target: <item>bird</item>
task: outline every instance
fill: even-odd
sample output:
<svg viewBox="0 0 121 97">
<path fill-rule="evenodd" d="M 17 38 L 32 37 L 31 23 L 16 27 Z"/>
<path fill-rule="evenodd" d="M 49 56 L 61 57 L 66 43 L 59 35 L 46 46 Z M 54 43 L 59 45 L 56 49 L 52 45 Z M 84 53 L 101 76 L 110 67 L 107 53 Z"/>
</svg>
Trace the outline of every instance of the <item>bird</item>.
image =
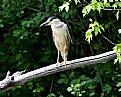
<svg viewBox="0 0 121 97">
<path fill-rule="evenodd" d="M 69 49 L 70 43 L 71 41 L 72 43 L 72 41 L 68 28 L 67 24 L 62 21 L 57 17 L 56 16 L 52 16 L 48 18 L 45 22 L 40 25 L 39 26 L 39 27 L 46 26 L 51 26 L 52 33 L 52 37 L 58 52 L 57 60 L 57 64 L 58 66 L 60 64 L 59 59 L 61 53 L 61 56 L 64 61 L 63 62 L 66 68 L 67 57 Z"/>
</svg>

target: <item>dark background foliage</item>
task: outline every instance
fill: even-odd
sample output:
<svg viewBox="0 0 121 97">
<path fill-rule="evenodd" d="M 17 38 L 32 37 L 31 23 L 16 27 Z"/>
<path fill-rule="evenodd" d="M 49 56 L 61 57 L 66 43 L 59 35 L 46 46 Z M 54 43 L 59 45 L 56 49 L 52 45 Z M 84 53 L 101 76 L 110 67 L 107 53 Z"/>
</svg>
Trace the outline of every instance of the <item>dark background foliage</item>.
<svg viewBox="0 0 121 97">
<path fill-rule="evenodd" d="M 105 0 L 95 4 L 96 0 L 89 1 L 85 0 L 70 0 L 69 4 L 69 8 L 68 12 L 64 9 L 61 11 L 59 11 L 59 7 L 68 2 L 64 0 L 1 0 L 0 3 L 0 65 L 1 63 L 0 70 L 0 79 L 2 80 L 5 76 L 7 71 L 9 70 L 13 73 L 20 70 L 25 70 L 29 71 L 49 65 L 56 62 L 57 51 L 55 47 L 52 39 L 52 35 L 50 27 L 45 27 L 39 28 L 39 24 L 43 22 L 49 17 L 54 15 L 60 17 L 64 22 L 68 24 L 69 30 L 73 40 L 73 42 L 71 45 L 68 57 L 68 60 L 70 60 L 97 54 L 103 53 L 111 50 L 115 45 L 112 44 L 101 35 L 104 35 L 111 41 L 117 44 L 121 42 L 120 38 L 120 34 L 118 33 L 118 29 L 120 29 L 121 22 L 120 18 L 117 21 L 116 16 L 117 10 L 107 10 L 99 9 L 103 6 L 100 4 L 104 4 L 103 7 L 108 8 L 120 8 L 120 2 L 108 2 L 104 3 Z M 6 92 L 0 93 L 0 97 L 43 97 L 76 97 L 80 96 L 87 97 L 115 97 L 120 96 L 121 76 L 121 67 L 117 62 L 115 65 L 113 60 L 105 63 L 93 65 L 66 71 L 59 73 L 47 76 L 31 81 Z M 89 23 L 96 21 L 103 27 L 105 31 L 102 31 L 102 34 L 98 34 L 95 38 L 94 33 L 92 33 L 93 39 L 90 44 L 85 40 L 85 34 L 89 27 Z M 84 13 L 82 11 L 87 5 L 95 6 L 95 8 L 89 11 L 89 7 L 87 10 L 88 12 L 84 17 Z M 79 2 L 76 4 L 77 1 L 81 1 Z M 118 16 L 120 16 L 120 11 Z M 88 20 L 91 19 L 92 21 Z"/>
</svg>

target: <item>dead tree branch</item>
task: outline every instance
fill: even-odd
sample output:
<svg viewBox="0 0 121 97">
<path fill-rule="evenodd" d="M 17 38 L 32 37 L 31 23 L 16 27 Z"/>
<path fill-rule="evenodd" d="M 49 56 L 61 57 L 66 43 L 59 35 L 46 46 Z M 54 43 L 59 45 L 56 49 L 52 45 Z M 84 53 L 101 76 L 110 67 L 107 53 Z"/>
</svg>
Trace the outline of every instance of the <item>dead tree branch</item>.
<svg viewBox="0 0 121 97">
<path fill-rule="evenodd" d="M 108 52 L 94 56 L 86 57 L 78 59 L 73 60 L 66 62 L 68 63 L 66 68 L 65 69 L 65 65 L 56 66 L 56 64 L 52 64 L 48 66 L 38 69 L 25 73 L 25 71 L 22 71 L 18 72 L 18 71 L 12 75 L 11 76 L 9 70 L 4 80 L 0 81 L 0 90 L 1 92 L 17 86 L 18 85 L 20 85 L 31 80 L 44 76 L 51 74 L 52 74 L 63 71 L 76 68 L 79 67 L 90 65 L 92 64 L 103 63 L 107 61 L 115 58 L 116 56 L 115 52 L 114 51 L 110 51 Z"/>
</svg>

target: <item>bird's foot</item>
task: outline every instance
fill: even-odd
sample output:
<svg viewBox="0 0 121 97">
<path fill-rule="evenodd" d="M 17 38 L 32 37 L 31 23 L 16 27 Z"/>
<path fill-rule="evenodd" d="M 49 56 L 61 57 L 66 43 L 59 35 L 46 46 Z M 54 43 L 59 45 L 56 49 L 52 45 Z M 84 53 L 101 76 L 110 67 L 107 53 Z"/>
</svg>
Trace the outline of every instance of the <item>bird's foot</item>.
<svg viewBox="0 0 121 97">
<path fill-rule="evenodd" d="M 65 65 L 65 69 L 67 66 L 66 64 L 71 64 L 71 62 L 69 61 L 62 61 L 64 62 L 59 63 L 61 62 L 57 62 L 56 65 L 57 66 Z"/>
<path fill-rule="evenodd" d="M 58 62 L 57 61 L 56 66 L 59 66 L 63 63 Z"/>
<path fill-rule="evenodd" d="M 60 62 L 65 65 L 65 69 L 67 66 L 66 64 L 71 64 L 70 61 L 62 61 L 64 62 Z"/>
</svg>

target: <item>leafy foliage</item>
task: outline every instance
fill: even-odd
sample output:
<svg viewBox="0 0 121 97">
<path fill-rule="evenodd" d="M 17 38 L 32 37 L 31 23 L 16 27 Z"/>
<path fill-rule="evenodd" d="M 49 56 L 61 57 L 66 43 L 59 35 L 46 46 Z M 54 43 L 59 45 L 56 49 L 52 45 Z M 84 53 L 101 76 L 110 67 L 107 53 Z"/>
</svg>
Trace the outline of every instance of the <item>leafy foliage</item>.
<svg viewBox="0 0 121 97">
<path fill-rule="evenodd" d="M 86 32 L 85 36 L 87 41 L 90 43 L 90 41 L 91 41 L 93 36 L 92 32 L 94 32 L 95 36 L 97 36 L 97 34 L 102 32 L 103 30 L 104 32 L 104 28 L 96 21 L 93 23 L 89 24 L 89 28 Z M 92 21 L 91 18 L 90 21 Z M 101 30 L 102 30 L 102 31 L 101 32 Z"/>
<path fill-rule="evenodd" d="M 34 80 L 24 84 L 25 85 L 18 86 L 14 89 L 7 91 L 3 93 L 0 93 L 0 97 L 45 97 L 81 97 L 79 96 L 88 97 L 113 97 L 120 96 L 121 86 L 121 65 L 120 67 L 121 58 L 120 54 L 121 48 L 121 34 L 120 36 L 121 30 L 121 20 L 120 16 L 121 14 L 119 9 L 121 6 L 121 2 L 116 1 L 112 0 L 65 0 L 31 0 L 1 0 L 0 5 L 0 61 L 1 65 L 0 72 L 0 79 L 2 80 L 5 76 L 7 71 L 9 70 L 13 72 L 20 70 L 25 70 L 30 71 L 56 62 L 57 51 L 52 40 L 50 27 L 44 27 L 40 29 L 39 25 L 49 17 L 55 15 L 59 17 L 62 17 L 64 22 L 68 24 L 69 30 L 73 40 L 73 45 L 72 43 L 70 47 L 70 51 L 68 56 L 68 60 L 74 59 L 106 52 L 113 48 L 117 55 L 117 57 L 115 60 L 115 65 L 112 60 L 106 63 L 89 66 L 66 71 L 64 72 L 51 75 Z"/>
</svg>

